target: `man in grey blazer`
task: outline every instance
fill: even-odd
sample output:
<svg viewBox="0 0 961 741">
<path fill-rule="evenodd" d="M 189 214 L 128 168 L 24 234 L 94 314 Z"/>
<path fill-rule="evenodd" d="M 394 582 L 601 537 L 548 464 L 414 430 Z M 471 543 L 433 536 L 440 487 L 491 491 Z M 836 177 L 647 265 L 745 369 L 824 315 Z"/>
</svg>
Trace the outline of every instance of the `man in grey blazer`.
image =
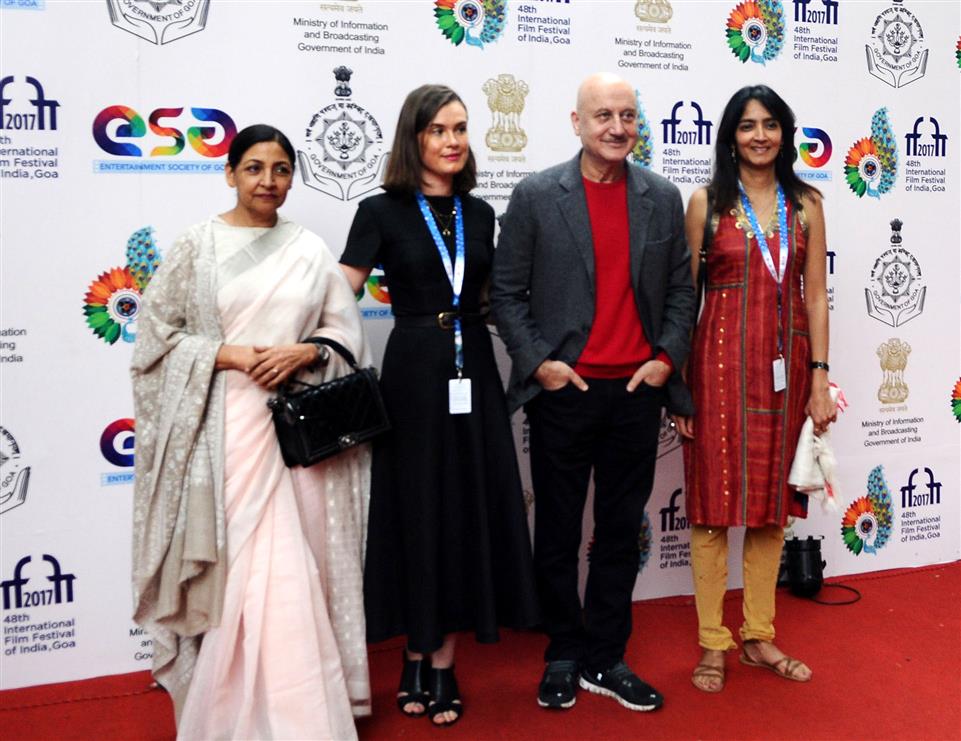
<svg viewBox="0 0 961 741">
<path fill-rule="evenodd" d="M 530 424 L 530 457 L 535 496 L 535 567 L 545 629 L 550 639 L 537 701 L 545 708 L 570 708 L 576 700 L 576 686 L 611 697 L 632 710 L 652 710 L 662 706 L 663 698 L 628 667 L 623 658 L 631 629 L 631 597 L 638 568 L 638 540 L 645 505 L 651 492 L 662 406 L 682 415 L 693 413 L 693 405 L 679 372 L 687 357 L 695 310 L 689 251 L 686 246 L 682 200 L 677 188 L 666 179 L 625 161 L 637 139 L 637 111 L 634 91 L 626 81 L 610 74 L 596 74 L 582 82 L 571 121 L 583 147 L 575 158 L 524 179 L 514 190 L 503 221 L 493 269 L 491 302 L 496 324 L 513 362 L 507 398 L 512 412 L 523 405 Z M 594 534 L 589 553 L 590 567 L 583 608 L 578 597 L 578 556 L 584 507 L 592 469 L 595 483 Z"/>
</svg>

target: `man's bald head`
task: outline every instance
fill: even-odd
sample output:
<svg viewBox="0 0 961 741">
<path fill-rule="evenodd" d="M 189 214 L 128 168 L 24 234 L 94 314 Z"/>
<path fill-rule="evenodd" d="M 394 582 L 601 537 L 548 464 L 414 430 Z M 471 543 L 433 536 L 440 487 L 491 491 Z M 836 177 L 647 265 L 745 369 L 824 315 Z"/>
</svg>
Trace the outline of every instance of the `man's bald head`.
<svg viewBox="0 0 961 741">
<path fill-rule="evenodd" d="M 607 93 L 618 91 L 625 91 L 633 97 L 633 89 L 627 81 L 615 74 L 606 72 L 599 72 L 591 75 L 583 80 L 578 89 L 576 101 L 575 112 L 582 116 L 591 105 L 596 103 L 598 98 L 602 97 Z"/>
<path fill-rule="evenodd" d="M 624 162 L 637 140 L 637 106 L 635 92 L 629 83 L 619 76 L 609 73 L 595 73 L 584 80 L 578 88 L 576 108 L 570 116 L 575 133 L 581 140 L 583 150 L 581 160 L 582 173 L 591 180 L 605 181 L 619 177 L 623 170 Z"/>
</svg>

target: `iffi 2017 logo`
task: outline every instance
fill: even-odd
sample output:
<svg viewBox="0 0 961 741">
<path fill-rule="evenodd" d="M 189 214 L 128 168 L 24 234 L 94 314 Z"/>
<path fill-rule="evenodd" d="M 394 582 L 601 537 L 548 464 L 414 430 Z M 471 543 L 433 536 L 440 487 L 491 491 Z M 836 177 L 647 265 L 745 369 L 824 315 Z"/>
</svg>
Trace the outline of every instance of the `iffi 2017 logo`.
<svg viewBox="0 0 961 741">
<path fill-rule="evenodd" d="M 507 8 L 507 0 L 435 0 L 434 14 L 437 26 L 448 40 L 456 46 L 465 43 L 482 49 L 484 45 L 496 41 L 502 34 L 506 24 Z"/>
<path fill-rule="evenodd" d="M 828 25 L 838 25 L 838 10 L 839 2 L 836 0 L 821 0 L 822 9 L 809 8 L 812 0 L 793 0 L 794 8 L 794 21 L 797 23 L 806 23 Z"/>
<path fill-rule="evenodd" d="M 32 88 L 32 97 L 27 98 L 31 108 L 29 112 L 7 109 L 14 100 L 14 96 L 7 97 L 7 87 L 17 82 L 15 76 L 9 75 L 0 79 L 0 131 L 23 130 L 57 130 L 57 113 L 60 103 L 56 100 L 46 98 L 44 88 L 38 79 L 31 76 L 24 76 L 25 83 Z"/>
<path fill-rule="evenodd" d="M 107 0 L 110 22 L 115 26 L 154 44 L 161 45 L 180 39 L 203 30 L 207 22 L 210 0 Z"/>
<path fill-rule="evenodd" d="M 0 515 L 25 503 L 31 470 L 22 458 L 20 448 L 11 433 L 4 428 L 0 426 Z"/>
<path fill-rule="evenodd" d="M 851 190 L 860 198 L 866 195 L 876 198 L 891 191 L 896 181 L 898 161 L 897 144 L 895 135 L 890 122 L 886 108 L 881 108 L 874 113 L 871 123 L 871 136 L 860 139 L 853 144 L 847 153 L 844 170 L 846 180 Z"/>
<path fill-rule="evenodd" d="M 684 144 L 711 145 L 711 136 L 712 122 L 704 118 L 701 106 L 696 101 L 691 101 L 690 105 L 696 113 L 696 117 L 693 121 L 693 128 L 682 126 L 682 120 L 678 115 L 679 110 L 684 106 L 684 102 L 680 100 L 673 105 L 670 118 L 661 119 L 664 145 L 680 145 Z"/>
<path fill-rule="evenodd" d="M 727 43 L 734 55 L 744 64 L 749 60 L 762 65 L 777 58 L 783 45 L 784 37 L 784 12 L 781 0 L 747 0 L 737 5 L 729 15 L 726 31 Z"/>
<path fill-rule="evenodd" d="M 920 130 L 926 117 L 920 115 L 915 121 L 911 132 L 905 133 L 905 157 L 945 157 L 948 137 L 942 132 L 938 120 L 930 116 L 926 118 L 932 129 L 930 136 L 931 142 L 923 141 L 924 135 Z"/>
<path fill-rule="evenodd" d="M 865 46 L 868 70 L 871 75 L 896 88 L 902 87 L 924 76 L 928 57 L 923 29 L 914 14 L 903 6 L 903 0 L 893 0 L 893 5 L 877 16 L 871 30 L 872 40 Z"/>
<path fill-rule="evenodd" d="M 0 582 L 3 610 L 14 610 L 56 604 L 70 603 L 74 601 L 74 591 L 73 584 L 76 579 L 76 575 L 64 573 L 58 559 L 48 554 L 42 554 L 42 561 L 48 564 L 49 575 L 45 578 L 50 584 L 49 588 L 25 589 L 31 579 L 23 574 L 24 568 L 33 561 L 31 556 L 22 557 L 15 565 L 12 578 Z"/>
<path fill-rule="evenodd" d="M 108 344 L 113 345 L 120 339 L 130 343 L 135 342 L 136 324 L 142 304 L 142 294 L 159 265 L 161 257 L 154 240 L 153 229 L 148 226 L 134 232 L 127 241 L 126 264 L 103 272 L 89 285 L 83 309 L 87 324 L 94 334 Z"/>
<path fill-rule="evenodd" d="M 888 542 L 892 533 L 893 516 L 891 495 L 883 474 L 883 467 L 879 465 L 870 472 L 867 482 L 867 494 L 853 502 L 843 515 L 841 531 L 843 540 L 849 551 L 857 555 L 864 553 L 874 554 Z"/>
<path fill-rule="evenodd" d="M 342 201 L 354 199 L 379 188 L 388 157 L 384 152 L 384 138 L 380 126 L 371 114 L 352 100 L 353 92 L 349 82 L 354 71 L 342 65 L 332 70 L 337 84 L 333 92 L 337 99 L 313 115 L 306 129 L 305 148 L 297 151 L 304 184 Z"/>
<path fill-rule="evenodd" d="M 937 505 L 941 505 L 941 482 L 936 480 L 933 470 L 929 467 L 923 467 L 925 481 L 924 491 L 919 492 L 920 487 L 915 482 L 915 477 L 922 473 L 918 468 L 913 469 L 909 475 L 907 483 L 901 487 L 901 509 L 911 509 L 919 507 Z"/>
</svg>

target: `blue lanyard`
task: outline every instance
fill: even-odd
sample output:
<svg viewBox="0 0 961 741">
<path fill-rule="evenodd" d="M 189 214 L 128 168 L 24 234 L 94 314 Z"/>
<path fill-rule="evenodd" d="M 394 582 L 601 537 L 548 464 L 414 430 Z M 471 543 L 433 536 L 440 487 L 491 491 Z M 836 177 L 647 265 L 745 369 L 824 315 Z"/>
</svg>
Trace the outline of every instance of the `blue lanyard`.
<svg viewBox="0 0 961 741">
<path fill-rule="evenodd" d="M 787 211 L 784 193 L 780 183 L 777 184 L 777 206 L 779 237 L 779 265 L 776 271 L 767 242 L 765 233 L 760 227 L 757 217 L 744 188 L 739 180 L 740 202 L 754 232 L 756 241 L 768 271 L 777 284 L 777 309 L 778 329 L 777 340 L 779 356 L 783 356 L 782 297 L 782 289 L 789 251 L 787 221 Z"/>
<path fill-rule="evenodd" d="M 454 195 L 455 225 L 455 257 L 453 264 L 446 244 L 442 238 L 425 196 L 419 191 L 415 194 L 421 212 L 434 241 L 452 289 L 452 305 L 455 310 L 454 328 L 455 362 L 458 378 L 462 377 L 464 364 L 462 328 L 459 310 L 460 297 L 463 285 L 465 269 L 465 244 L 462 203 L 459 195 Z"/>
</svg>

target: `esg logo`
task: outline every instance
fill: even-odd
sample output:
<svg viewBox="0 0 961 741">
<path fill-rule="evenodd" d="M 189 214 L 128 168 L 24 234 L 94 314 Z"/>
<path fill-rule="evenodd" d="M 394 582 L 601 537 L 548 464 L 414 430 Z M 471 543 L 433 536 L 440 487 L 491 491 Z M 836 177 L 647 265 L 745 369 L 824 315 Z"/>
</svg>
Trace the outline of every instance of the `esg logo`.
<svg viewBox="0 0 961 741">
<path fill-rule="evenodd" d="M 139 146 L 123 140 L 145 138 L 148 124 L 152 134 L 172 140 L 169 144 L 154 146 L 148 156 L 153 157 L 174 156 L 183 151 L 187 140 L 195 151 L 204 157 L 217 158 L 226 154 L 237 131 L 235 123 L 227 113 L 216 109 L 192 107 L 190 112 L 195 122 L 206 122 L 214 125 L 194 125 L 186 128 L 186 136 L 181 129 L 166 124 L 182 115 L 185 109 L 181 107 L 155 109 L 149 116 L 147 122 L 133 109 L 123 105 L 112 105 L 102 110 L 95 118 L 92 125 L 93 137 L 100 148 L 109 154 L 126 157 L 143 157 L 143 152 Z M 122 122 L 111 131 L 111 124 L 116 121 Z"/>
<path fill-rule="evenodd" d="M 110 423 L 104 430 L 100 439 L 100 449 L 103 456 L 109 463 L 119 467 L 130 467 L 134 466 L 135 428 L 134 419 L 128 418 L 123 418 Z"/>
<path fill-rule="evenodd" d="M 797 147 L 800 158 L 807 166 L 814 168 L 823 167 L 830 159 L 833 149 L 832 143 L 828 134 L 820 129 L 808 127 L 802 127 L 803 135 L 810 141 L 803 141 Z"/>
</svg>

